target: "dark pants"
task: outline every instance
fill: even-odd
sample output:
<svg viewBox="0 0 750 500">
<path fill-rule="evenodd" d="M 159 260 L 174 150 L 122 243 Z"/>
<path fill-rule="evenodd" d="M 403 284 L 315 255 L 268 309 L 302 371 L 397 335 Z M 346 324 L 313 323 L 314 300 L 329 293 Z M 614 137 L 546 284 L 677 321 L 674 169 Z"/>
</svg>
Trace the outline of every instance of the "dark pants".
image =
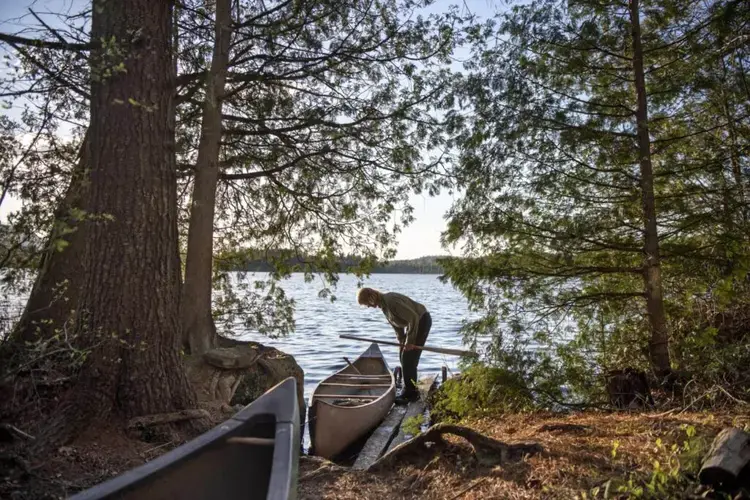
<svg viewBox="0 0 750 500">
<path fill-rule="evenodd" d="M 417 369 L 422 350 L 417 350 L 405 351 L 402 349 L 400 353 L 400 360 L 401 362 L 405 393 L 412 393 L 417 390 L 415 384 L 417 380 Z M 427 312 L 420 318 L 415 345 L 424 346 L 431 328 L 432 322 L 429 312 Z"/>
</svg>

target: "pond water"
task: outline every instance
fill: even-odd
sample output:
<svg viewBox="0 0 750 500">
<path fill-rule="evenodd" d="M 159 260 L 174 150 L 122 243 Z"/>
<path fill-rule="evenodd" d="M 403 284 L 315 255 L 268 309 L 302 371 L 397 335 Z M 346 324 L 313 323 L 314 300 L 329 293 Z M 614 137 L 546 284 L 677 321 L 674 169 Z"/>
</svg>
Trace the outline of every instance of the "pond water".
<svg viewBox="0 0 750 500">
<path fill-rule="evenodd" d="M 295 319 L 296 331 L 284 338 L 272 339 L 252 332 L 237 330 L 238 338 L 257 341 L 277 348 L 294 356 L 305 373 L 305 395 L 308 399 L 316 385 L 324 378 L 345 365 L 344 355 L 352 361 L 368 347 L 369 343 L 338 338 L 342 333 L 392 341 L 396 340 L 395 333 L 386 320 L 381 310 L 358 305 L 356 301 L 357 278 L 351 275 L 342 275 L 334 293 L 338 299 L 334 302 L 318 296 L 321 285 L 320 280 L 306 283 L 301 274 L 294 274 L 290 279 L 280 282 L 286 293 L 296 301 Z M 459 332 L 463 320 L 470 317 L 466 299 L 451 286 L 440 282 L 437 275 L 393 274 L 375 274 L 365 281 L 365 285 L 384 291 L 399 292 L 425 305 L 430 312 L 433 322 L 427 345 L 462 349 L 462 338 Z M 423 351 L 419 366 L 420 374 L 439 372 L 443 364 L 450 369 L 456 369 L 459 358 Z M 399 364 L 397 346 L 380 345 L 391 369 Z M 259 279 L 260 276 L 247 275 L 246 279 Z"/>
</svg>

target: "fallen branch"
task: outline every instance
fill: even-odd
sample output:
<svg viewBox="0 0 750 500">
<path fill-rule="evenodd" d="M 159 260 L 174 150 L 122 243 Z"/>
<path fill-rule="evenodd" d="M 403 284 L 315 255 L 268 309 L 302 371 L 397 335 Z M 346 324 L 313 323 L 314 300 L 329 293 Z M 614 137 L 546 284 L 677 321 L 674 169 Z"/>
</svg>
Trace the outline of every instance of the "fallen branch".
<svg viewBox="0 0 750 500">
<path fill-rule="evenodd" d="M 455 500 L 459 498 L 469 491 L 473 489 L 480 484 L 484 482 L 487 478 L 486 476 L 475 481 L 460 491 L 449 500 Z"/>
<path fill-rule="evenodd" d="M 300 482 L 308 480 L 326 472 L 346 471 L 347 468 L 323 458 L 314 456 L 305 456 L 300 458 L 300 462 L 304 462 L 306 461 L 320 464 L 322 465 L 318 468 L 301 476 L 299 479 Z"/>
<path fill-rule="evenodd" d="M 375 471 L 392 464 L 398 459 L 412 452 L 420 450 L 428 443 L 441 443 L 443 434 L 450 434 L 461 437 L 471 444 L 479 458 L 479 454 L 489 454 L 493 463 L 502 463 L 520 458 L 527 454 L 538 453 L 544 450 L 538 443 L 527 443 L 509 444 L 493 439 L 466 427 L 449 424 L 438 424 L 431 427 L 425 432 L 395 447 L 375 462 L 368 470 Z"/>
<path fill-rule="evenodd" d="M 21 430 L 14 425 L 5 423 L 6 424 L 0 424 L 0 440 L 11 440 L 18 437 L 28 440 L 35 440 L 35 437 Z M 8 439 L 4 439 L 7 437 Z"/>
<path fill-rule="evenodd" d="M 210 418 L 209 413 L 203 409 L 188 409 L 170 413 L 156 414 L 138 417 L 129 420 L 126 427 L 130 429 L 171 423 L 186 420 Z"/>
</svg>

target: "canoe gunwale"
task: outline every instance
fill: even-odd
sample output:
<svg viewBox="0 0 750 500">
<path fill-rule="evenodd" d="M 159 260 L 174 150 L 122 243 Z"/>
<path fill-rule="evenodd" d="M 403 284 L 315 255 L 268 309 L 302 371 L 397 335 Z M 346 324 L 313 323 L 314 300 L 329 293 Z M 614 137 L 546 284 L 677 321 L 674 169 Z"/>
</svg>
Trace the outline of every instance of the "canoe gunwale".
<svg viewBox="0 0 750 500">
<path fill-rule="evenodd" d="M 164 492 L 180 488 L 169 485 L 178 479 L 168 476 L 181 468 L 195 463 L 208 454 L 227 449 L 246 446 L 265 448 L 272 447 L 271 464 L 268 476 L 267 491 L 264 500 L 289 500 L 297 498 L 298 469 L 300 446 L 300 414 L 297 399 L 297 382 L 292 376 L 276 385 L 227 420 L 188 442 L 154 459 L 99 484 L 70 496 L 67 500 L 104 500 L 118 498 L 153 498 L 164 498 Z M 260 424 L 273 425 L 272 437 L 259 437 L 247 434 Z M 244 487 L 223 492 L 222 498 L 258 498 L 257 494 L 248 496 Z M 197 491 L 190 494 L 182 494 L 181 498 L 191 499 L 206 498 Z M 156 487 L 162 493 L 153 493 L 153 487 L 160 481 L 167 481 Z M 151 491 L 150 497 L 145 491 Z"/>
</svg>

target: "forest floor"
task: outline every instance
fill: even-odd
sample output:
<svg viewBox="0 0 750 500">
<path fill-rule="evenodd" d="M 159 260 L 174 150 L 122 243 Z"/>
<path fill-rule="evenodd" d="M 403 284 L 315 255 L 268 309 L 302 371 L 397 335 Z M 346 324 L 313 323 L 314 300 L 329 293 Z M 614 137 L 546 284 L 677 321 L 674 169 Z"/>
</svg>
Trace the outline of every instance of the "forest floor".
<svg viewBox="0 0 750 500">
<path fill-rule="evenodd" d="M 459 438 L 450 437 L 448 446 L 435 451 L 404 456 L 392 467 L 376 473 L 354 471 L 306 457 L 300 459 L 299 499 L 448 499 L 626 498 L 640 488 L 647 493 L 651 484 L 655 492 L 654 498 L 687 498 L 699 492 L 694 476 L 696 467 L 714 436 L 726 426 L 750 426 L 750 413 L 694 413 L 674 411 L 670 413 L 629 413 L 521 414 L 465 421 L 463 425 L 506 443 L 535 442 L 543 446 L 543 453 L 500 465 L 491 465 L 477 459 L 470 446 Z M 0 450 L 0 499 L 57 499 L 93 485 L 152 459 L 180 443 L 174 441 L 145 443 L 91 428 L 83 437 L 37 464 L 18 460 L 8 449 Z"/>
<path fill-rule="evenodd" d="M 493 466 L 480 463 L 467 443 L 459 438 L 451 439 L 451 446 L 434 453 L 419 453 L 399 461 L 390 469 L 375 474 L 334 467 L 321 467 L 320 463 L 303 460 L 300 473 L 300 499 L 367 499 L 380 500 L 387 498 L 453 500 L 487 499 L 553 499 L 630 498 L 653 490 L 652 498 L 690 498 L 702 494 L 695 477 L 701 460 L 716 434 L 726 426 L 750 426 L 750 413 L 691 413 L 674 411 L 670 413 L 579 413 L 562 416 L 558 414 L 521 414 L 461 422 L 466 426 L 505 443 L 534 442 L 541 444 L 545 451 L 516 462 Z"/>
</svg>

